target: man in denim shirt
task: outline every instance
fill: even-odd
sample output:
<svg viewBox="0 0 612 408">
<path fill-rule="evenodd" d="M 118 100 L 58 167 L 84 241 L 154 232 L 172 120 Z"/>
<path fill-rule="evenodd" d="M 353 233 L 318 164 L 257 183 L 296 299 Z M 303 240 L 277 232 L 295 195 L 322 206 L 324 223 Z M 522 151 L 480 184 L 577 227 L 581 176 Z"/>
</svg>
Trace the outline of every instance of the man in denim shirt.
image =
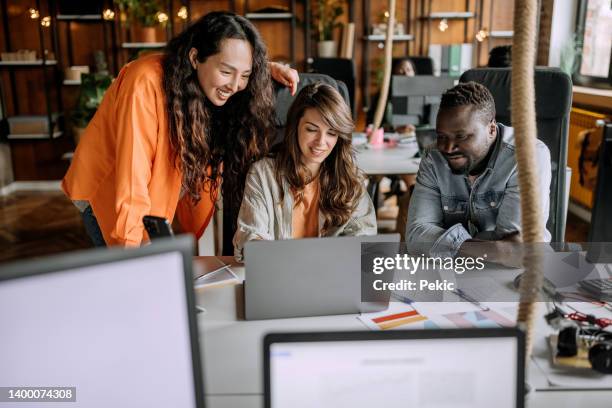
<svg viewBox="0 0 612 408">
<path fill-rule="evenodd" d="M 437 119 L 437 147 L 428 151 L 422 159 L 409 208 L 406 235 L 406 242 L 410 251 L 436 256 L 455 256 L 466 241 L 495 241 L 499 252 L 503 252 L 504 241 L 521 242 L 520 200 L 513 128 L 496 123 L 494 100 L 487 88 L 475 82 L 461 83 L 443 94 Z M 548 217 L 551 174 L 551 163 L 549 149 L 539 139 L 536 144 L 541 209 L 545 226 Z M 544 228 L 545 241 L 550 241 L 551 234 Z"/>
</svg>

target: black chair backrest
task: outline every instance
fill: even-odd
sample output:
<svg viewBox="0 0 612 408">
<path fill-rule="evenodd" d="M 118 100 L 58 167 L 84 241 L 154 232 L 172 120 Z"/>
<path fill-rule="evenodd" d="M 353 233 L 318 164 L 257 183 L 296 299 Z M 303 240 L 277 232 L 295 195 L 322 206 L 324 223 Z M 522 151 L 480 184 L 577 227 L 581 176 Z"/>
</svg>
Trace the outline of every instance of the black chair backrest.
<svg viewBox="0 0 612 408">
<path fill-rule="evenodd" d="M 275 118 L 276 134 L 272 142 L 273 145 L 279 143 L 284 138 L 284 130 L 286 123 L 288 110 L 296 97 L 292 96 L 289 89 L 275 82 Z M 349 104 L 349 91 L 344 83 L 336 80 L 327 75 L 311 73 L 299 73 L 300 79 L 296 96 L 302 88 L 310 84 L 317 82 L 321 82 L 329 84 L 339 91 L 346 103 Z"/>
<path fill-rule="evenodd" d="M 355 93 L 356 72 L 354 62 L 352 59 L 339 58 L 314 58 L 311 66 L 314 72 L 327 75 L 334 79 L 341 81 L 345 84 L 348 91 L 349 98 L 348 102 L 354 119 L 356 118 Z"/>
<path fill-rule="evenodd" d="M 544 67 L 536 67 L 534 74 L 536 105 L 536 117 L 538 138 L 544 142 L 550 150 L 552 162 L 552 175 L 550 197 L 550 212 L 547 227 L 551 233 L 553 242 L 563 242 L 565 230 L 565 215 L 567 211 L 565 200 L 568 135 L 569 127 L 569 116 L 572 100 L 572 83 L 570 77 L 559 69 Z M 491 92 L 494 98 L 496 107 L 496 120 L 504 124 L 511 125 L 511 68 L 479 68 L 466 71 L 460 78 L 460 82 L 474 81 L 485 85 Z"/>
</svg>

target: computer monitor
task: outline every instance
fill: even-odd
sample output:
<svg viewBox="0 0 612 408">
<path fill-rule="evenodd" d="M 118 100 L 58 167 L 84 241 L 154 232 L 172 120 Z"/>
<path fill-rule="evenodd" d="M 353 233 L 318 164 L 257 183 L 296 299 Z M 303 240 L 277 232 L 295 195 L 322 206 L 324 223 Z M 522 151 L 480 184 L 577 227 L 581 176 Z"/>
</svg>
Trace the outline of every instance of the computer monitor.
<svg viewBox="0 0 612 408">
<path fill-rule="evenodd" d="M 193 239 L 184 236 L 171 240 L 160 240 L 149 246 L 137 249 L 98 249 L 8 265 L 0 267 L 0 387 L 73 387 L 74 402 L 52 406 L 100 408 L 121 407 L 204 407 L 203 386 L 195 311 L 192 271 Z M 21 407 L 41 407 L 39 399 L 14 405 Z M 0 404 L 11 401 L 3 389 Z M 66 392 L 55 395 L 66 397 Z"/>
<path fill-rule="evenodd" d="M 435 122 L 440 102 L 441 96 L 446 90 L 454 86 L 456 79 L 451 77 L 421 76 L 410 77 L 404 76 L 392 76 L 391 95 L 392 111 L 391 124 L 395 127 L 411 124 L 417 126 L 424 126 L 435 127 Z"/>
<path fill-rule="evenodd" d="M 376 406 L 431 407 L 516 408 L 524 406 L 524 334 L 517 329 L 501 328 L 493 329 L 409 330 L 402 331 L 269 334 L 264 339 L 265 408 L 291 407 L 372 407 Z"/>
<path fill-rule="evenodd" d="M 587 251 L 587 259 L 592 263 L 612 263 L 612 219 L 609 215 L 612 210 L 612 191 L 609 187 L 612 183 L 612 123 L 608 123 L 605 127 L 599 153 L 597 182 L 594 194 L 591 224 L 588 237 L 589 245 Z"/>
</svg>

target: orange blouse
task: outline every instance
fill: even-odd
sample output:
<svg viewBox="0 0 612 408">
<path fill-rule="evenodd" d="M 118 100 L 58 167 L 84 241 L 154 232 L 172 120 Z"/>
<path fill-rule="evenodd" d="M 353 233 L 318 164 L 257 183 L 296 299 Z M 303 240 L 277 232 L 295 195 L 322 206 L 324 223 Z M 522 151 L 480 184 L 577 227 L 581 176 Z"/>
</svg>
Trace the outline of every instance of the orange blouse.
<svg viewBox="0 0 612 408">
<path fill-rule="evenodd" d="M 142 220 L 143 216 L 150 215 L 163 217 L 171 221 L 176 213 L 184 231 L 193 233 L 199 238 L 214 213 L 214 203 L 208 191 L 202 191 L 200 203 L 193 205 L 187 194 L 180 199 L 182 174 L 171 161 L 171 153 L 165 97 L 162 83 L 163 73 L 160 54 L 144 56 L 126 65 L 108 89 L 98 110 L 86 129 L 76 149 L 72 163 L 62 182 L 62 188 L 70 199 L 88 201 L 97 220 L 107 245 L 138 246 L 147 237 Z"/>
<path fill-rule="evenodd" d="M 296 239 L 300 238 L 319 237 L 319 195 L 320 197 L 319 179 L 317 178 L 308 184 L 304 188 L 302 200 L 294 204 L 292 215 L 292 237 Z"/>
</svg>

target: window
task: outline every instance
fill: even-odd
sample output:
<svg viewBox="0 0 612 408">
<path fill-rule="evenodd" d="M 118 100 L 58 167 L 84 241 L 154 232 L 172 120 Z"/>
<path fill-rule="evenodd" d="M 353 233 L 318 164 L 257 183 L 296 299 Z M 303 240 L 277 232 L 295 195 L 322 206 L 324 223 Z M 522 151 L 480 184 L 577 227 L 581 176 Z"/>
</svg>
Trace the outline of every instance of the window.
<svg viewBox="0 0 612 408">
<path fill-rule="evenodd" d="M 574 75 L 574 82 L 579 85 L 608 88 L 612 88 L 612 0 L 581 0 L 577 21 L 577 31 L 582 43 L 582 50 L 577 71 Z"/>
</svg>

